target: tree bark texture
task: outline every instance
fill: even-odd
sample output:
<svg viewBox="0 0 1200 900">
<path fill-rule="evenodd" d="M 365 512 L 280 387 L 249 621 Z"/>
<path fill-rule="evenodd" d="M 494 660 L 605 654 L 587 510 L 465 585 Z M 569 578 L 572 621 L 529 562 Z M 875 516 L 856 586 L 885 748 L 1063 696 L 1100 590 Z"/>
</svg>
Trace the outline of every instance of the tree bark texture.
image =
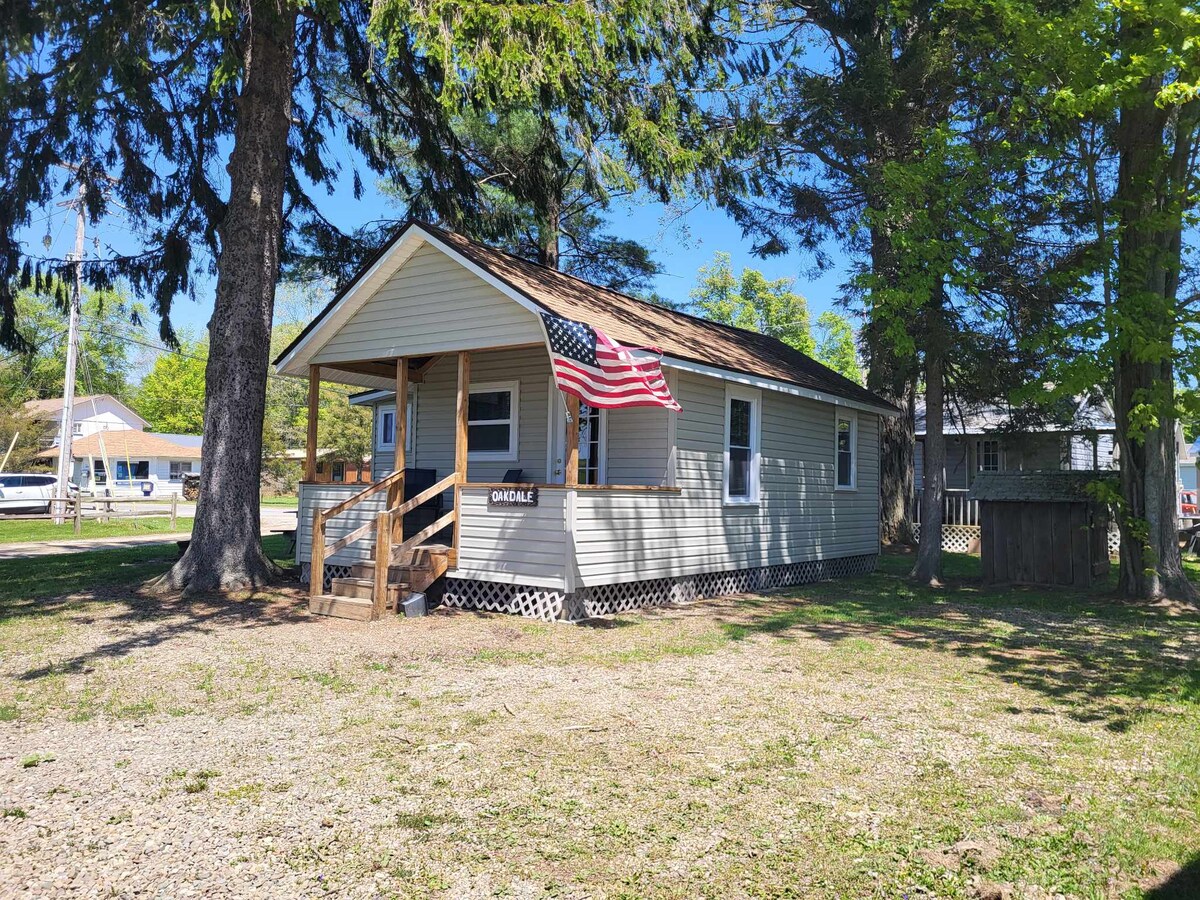
<svg viewBox="0 0 1200 900">
<path fill-rule="evenodd" d="M 1120 222 L 1115 304 L 1114 405 L 1120 454 L 1120 479 L 1124 509 L 1118 517 L 1121 534 L 1119 582 L 1121 594 L 1127 599 L 1195 598 L 1196 592 L 1184 573 L 1178 538 L 1173 347 L 1177 332 L 1176 302 L 1181 264 L 1184 193 L 1190 159 L 1195 149 L 1196 101 L 1183 109 L 1156 104 L 1162 80 L 1148 78 L 1121 111 L 1116 136 L 1120 162 L 1115 204 Z M 1144 428 L 1146 407 L 1153 411 L 1154 425 Z"/>
<path fill-rule="evenodd" d="M 919 544 L 912 576 L 918 582 L 930 585 L 940 585 L 942 553 L 942 529 L 944 508 L 946 451 L 944 433 L 944 377 L 941 344 L 937 341 L 930 341 L 925 358 L 926 400 L 923 488 L 921 503 L 921 523 Z"/>
<path fill-rule="evenodd" d="M 915 359 L 902 357 L 895 348 L 893 339 L 881 333 L 883 326 L 875 320 L 864 329 L 868 359 L 867 388 L 902 410 L 901 416 L 882 418 L 880 434 L 880 537 L 884 544 L 914 544 L 912 506 L 915 495 Z M 872 270 L 875 279 L 886 282 L 895 275 L 888 235 L 878 226 L 871 231 Z"/>
<path fill-rule="evenodd" d="M 229 162 L 230 198 L 220 230 L 221 250 L 217 263 L 216 301 L 209 327 L 211 349 L 207 364 L 201 489 L 190 545 L 181 560 L 162 578 L 161 587 L 188 592 L 251 589 L 271 580 L 278 572 L 262 552 L 259 509 L 263 423 L 274 298 L 279 273 L 285 184 L 289 168 L 288 138 L 291 120 L 297 12 L 290 0 L 269 0 L 248 5 L 242 34 L 244 70 L 232 151 Z"/>
</svg>

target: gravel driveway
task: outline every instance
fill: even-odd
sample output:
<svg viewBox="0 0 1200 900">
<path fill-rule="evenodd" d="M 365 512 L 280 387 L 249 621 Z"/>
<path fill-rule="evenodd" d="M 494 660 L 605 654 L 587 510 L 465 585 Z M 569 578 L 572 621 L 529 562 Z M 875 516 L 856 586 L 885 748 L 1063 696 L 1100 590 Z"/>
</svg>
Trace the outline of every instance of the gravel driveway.
<svg viewBox="0 0 1200 900">
<path fill-rule="evenodd" d="M 578 627 L 462 613 L 363 624 L 309 617 L 298 594 L 244 602 L 175 604 L 121 592 L 22 605 L 0 621 L 0 893 L 5 897 L 493 897 L 982 896 L 997 882 L 1013 897 L 1075 896 L 1094 885 L 1137 886 L 1169 862 L 1105 855 L 1139 808 L 1186 816 L 1187 800 L 1163 791 L 1160 772 L 1178 763 L 1160 728 L 1196 728 L 1195 707 L 1111 704 L 1087 720 L 1074 693 L 1050 690 L 1048 678 L 1072 657 L 1054 643 L 1064 621 L 997 611 L 935 610 L 934 625 L 857 625 L 784 598 L 715 601 Z M 992 649 L 1017 629 L 1037 629 L 1045 657 L 1001 669 Z M 1113 731 L 1118 715 L 1137 723 Z"/>
</svg>

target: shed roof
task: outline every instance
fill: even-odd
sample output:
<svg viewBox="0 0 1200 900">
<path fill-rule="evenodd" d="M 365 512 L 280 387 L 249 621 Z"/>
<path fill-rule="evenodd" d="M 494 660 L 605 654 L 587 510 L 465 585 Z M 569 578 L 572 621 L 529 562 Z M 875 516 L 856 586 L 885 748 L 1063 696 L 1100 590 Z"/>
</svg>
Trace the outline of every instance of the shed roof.
<svg viewBox="0 0 1200 900">
<path fill-rule="evenodd" d="M 801 352 L 770 336 L 720 324 L 641 300 L 524 259 L 422 222 L 411 222 L 402 227 L 275 360 L 281 365 L 377 262 L 398 242 L 413 231 L 457 253 L 539 309 L 599 328 L 615 340 L 628 345 L 657 346 L 668 357 L 726 371 L 764 377 L 822 394 L 849 400 L 893 414 L 899 411 L 880 397 Z"/>
<path fill-rule="evenodd" d="M 1095 499 L 1088 490 L 1088 486 L 1098 482 L 1112 482 L 1112 472 L 1084 470 L 1069 471 L 1052 471 L 977 473 L 968 494 L 968 498 L 985 502 L 1087 502 Z"/>
</svg>

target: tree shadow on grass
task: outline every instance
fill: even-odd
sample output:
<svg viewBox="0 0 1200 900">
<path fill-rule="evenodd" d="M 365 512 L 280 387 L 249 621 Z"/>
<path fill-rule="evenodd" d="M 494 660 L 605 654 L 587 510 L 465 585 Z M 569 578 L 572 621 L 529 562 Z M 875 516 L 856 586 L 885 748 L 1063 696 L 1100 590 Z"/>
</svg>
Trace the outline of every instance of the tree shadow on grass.
<svg viewBox="0 0 1200 900">
<path fill-rule="evenodd" d="M 175 561 L 169 551 L 161 547 L 96 552 L 1 562 L 0 569 L 0 625 L 59 619 L 73 624 L 101 626 L 110 639 L 80 654 L 23 672 L 17 676 L 21 680 L 31 681 L 57 674 L 86 671 L 95 660 L 122 656 L 187 636 L 237 629 L 261 629 L 306 620 L 308 616 L 303 597 L 295 585 L 282 584 L 276 591 L 236 596 L 216 595 L 183 598 L 159 595 L 150 583 Z M 5 572 L 17 562 L 32 567 L 25 571 Z M 5 574 L 15 577 L 5 582 Z"/>
<path fill-rule="evenodd" d="M 885 564 L 882 572 L 862 578 L 814 585 L 789 592 L 789 596 L 750 598 L 739 605 L 748 614 L 722 618 L 720 627 L 733 641 L 764 634 L 787 640 L 802 635 L 829 642 L 866 637 L 884 638 L 896 645 L 944 652 L 979 660 L 994 674 L 1068 706 L 1068 714 L 1080 721 L 1099 722 L 1115 732 L 1127 729 L 1147 702 L 1200 702 L 1200 613 L 1187 609 L 1133 606 L 1103 595 L 1011 589 L 984 590 L 978 582 L 962 579 L 940 590 L 919 588 L 894 572 L 901 567 Z"/>
<path fill-rule="evenodd" d="M 1200 854 L 1196 854 L 1185 864 L 1158 884 L 1147 889 L 1144 895 L 1145 900 L 1193 900 L 1200 897 Z"/>
</svg>

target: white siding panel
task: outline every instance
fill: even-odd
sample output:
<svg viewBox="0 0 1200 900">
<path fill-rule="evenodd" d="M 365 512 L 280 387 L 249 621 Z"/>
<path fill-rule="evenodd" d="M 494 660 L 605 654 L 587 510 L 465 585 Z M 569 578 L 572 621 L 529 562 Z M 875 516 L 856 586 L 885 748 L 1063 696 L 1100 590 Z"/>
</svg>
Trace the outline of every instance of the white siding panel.
<svg viewBox="0 0 1200 900">
<path fill-rule="evenodd" d="M 770 391 L 763 391 L 761 502 L 754 506 L 725 506 L 722 501 L 725 391 L 722 381 L 685 373 L 679 379 L 678 394 L 684 410 L 677 420 L 678 463 L 677 482 L 682 494 L 647 494 L 643 492 L 579 492 L 576 503 L 575 548 L 580 584 L 592 585 L 878 552 L 878 418 L 872 414 L 858 414 L 858 490 L 834 491 L 834 407 Z"/>
<path fill-rule="evenodd" d="M 299 488 L 299 502 L 296 553 L 296 563 L 307 562 L 311 559 L 313 513 L 315 509 L 328 509 L 344 501 L 363 489 L 364 485 L 301 484 Z M 386 501 L 386 491 L 380 491 L 328 522 L 326 534 L 327 543 L 331 543 L 370 521 L 384 509 Z M 325 560 L 329 564 L 348 565 L 373 559 L 374 536 L 367 536 Z"/>
<path fill-rule="evenodd" d="M 461 491 L 462 511 L 458 563 L 452 573 L 455 577 L 552 587 L 564 587 L 567 547 L 565 523 L 566 491 L 542 490 L 537 507 L 487 507 L 487 489 L 464 487 Z"/>
<path fill-rule="evenodd" d="M 515 345 L 543 341 L 543 334 L 535 316 L 433 247 L 423 246 L 367 301 L 312 359 L 313 363 L 382 359 L 405 355 L 418 355 L 462 349 Z"/>
</svg>

